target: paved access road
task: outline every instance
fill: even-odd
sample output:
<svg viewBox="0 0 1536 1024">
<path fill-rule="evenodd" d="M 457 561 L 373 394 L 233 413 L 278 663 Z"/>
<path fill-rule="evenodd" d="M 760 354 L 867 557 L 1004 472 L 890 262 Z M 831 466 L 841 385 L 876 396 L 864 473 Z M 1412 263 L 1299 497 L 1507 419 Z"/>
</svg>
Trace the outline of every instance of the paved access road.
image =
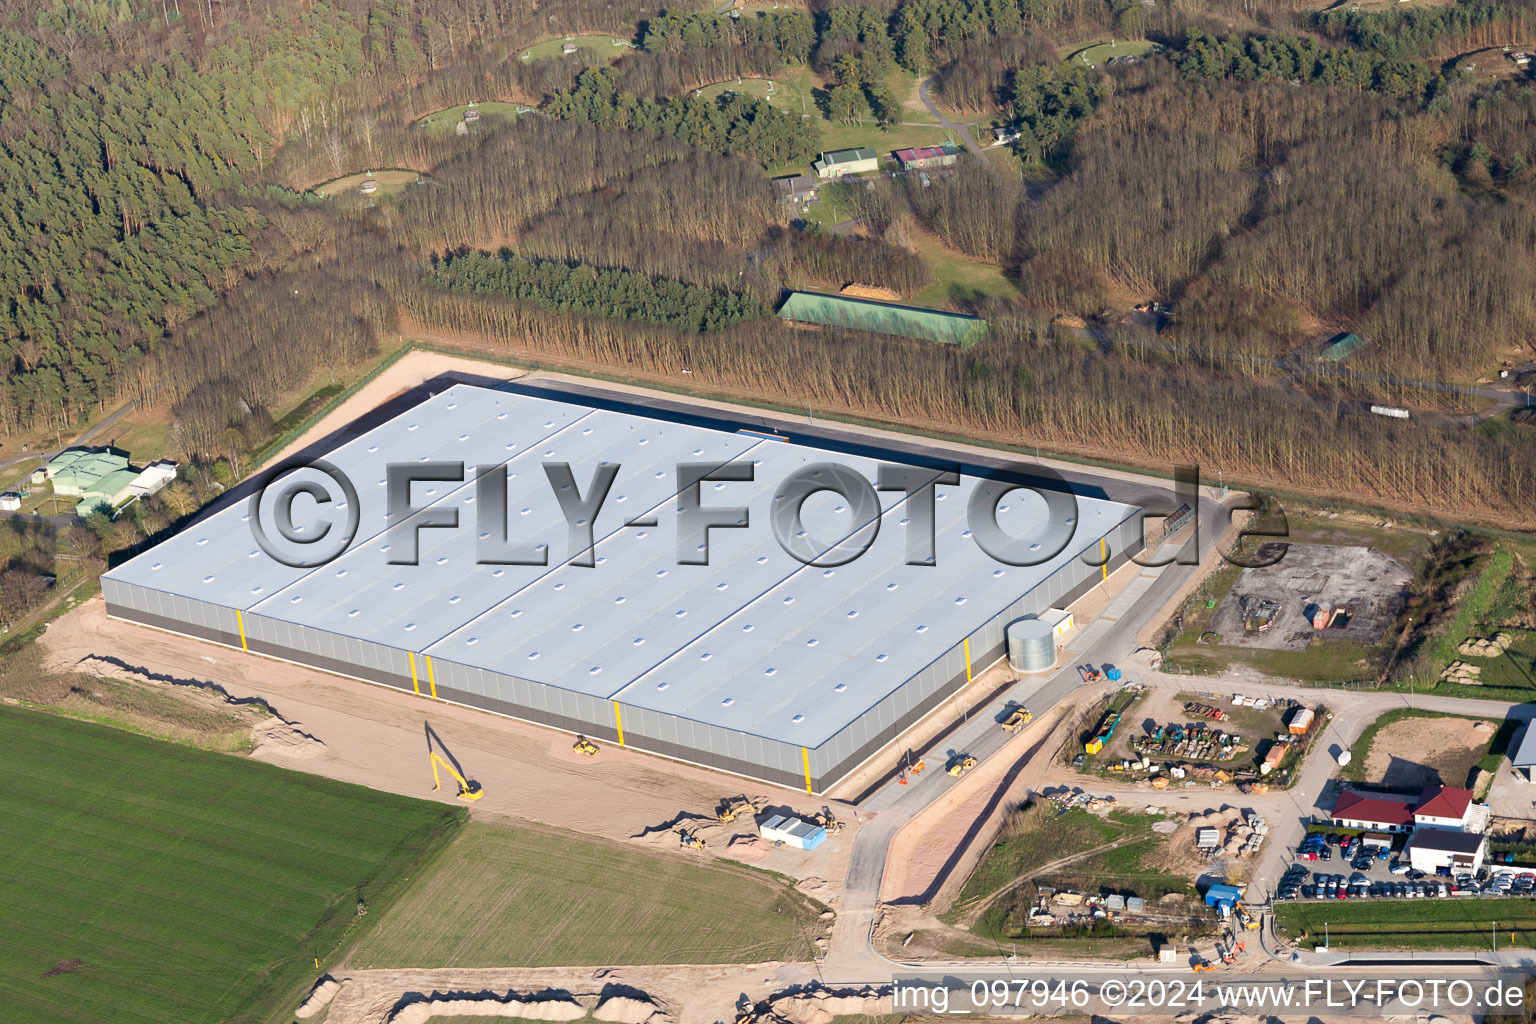
<svg viewBox="0 0 1536 1024">
<path fill-rule="evenodd" d="M 1536 704 L 1399 694 L 1395 692 L 1330 690 L 1261 684 L 1262 693 L 1327 703 L 1334 711 L 1293 789 L 1253 800 L 1289 800 L 1295 813 L 1264 812 L 1273 828 L 1252 875 L 1257 904 L 1266 902 L 1319 800 L 1332 800 L 1323 794 L 1337 768 L 1333 755 L 1351 746 L 1366 726 L 1381 714 L 1396 707 L 1529 720 L 1536 717 Z M 930 770 L 910 778 L 907 787 L 890 782 L 860 803 L 861 809 L 877 813 L 856 837 L 831 943 L 822 970 L 828 983 L 859 984 L 910 976 L 913 971 L 875 951 L 871 941 L 886 859 L 894 836 L 914 817 L 960 781 L 942 772 L 942 756 L 931 756 Z M 1142 626 L 1173 597 L 1195 567 L 1176 565 L 1143 570 L 1075 642 L 1079 662 L 1125 665 Z M 1044 680 L 1023 680 L 998 696 L 1002 701 L 1017 700 L 1039 717 L 1060 702 L 1072 698 L 1085 685 L 1073 665 Z M 1013 737 L 997 728 L 992 716 L 983 713 L 944 739 L 940 747 L 968 752 L 980 760 L 997 753 Z M 1034 961 L 1013 963 L 1005 959 L 994 962 L 967 960 L 948 965 L 924 962 L 922 970 L 953 966 L 980 972 L 1011 971 L 1022 978 L 1061 974 L 1051 964 Z M 1131 672 L 1140 683 L 1184 689 L 1255 690 L 1253 685 L 1147 672 Z M 1109 968 L 1080 963 L 1058 966 L 1071 969 L 1067 976 L 1094 979 L 1138 973 L 1167 973 L 1168 965 L 1138 964 Z M 1379 965 L 1358 975 L 1371 978 L 1427 978 L 1423 966 L 1388 969 Z M 1291 963 L 1293 951 L 1272 940 L 1262 953 L 1253 942 L 1248 957 L 1265 955 Z M 1201 536 L 1215 536 L 1211 521 L 1223 511 L 1212 502 L 1201 501 Z M 1536 954 L 1526 951 L 1499 957 L 1507 965 L 1536 964 Z M 1331 966 L 1332 960 L 1303 953 L 1294 961 L 1300 967 Z M 1212 792 L 1213 801 L 1243 804 L 1247 798 L 1230 791 Z M 1106 786 L 1084 785 L 1093 792 L 1107 792 Z M 1172 969 L 1188 976 L 1188 962 Z"/>
<path fill-rule="evenodd" d="M 930 92 L 934 80 L 931 76 L 919 83 L 919 99 L 930 113 L 942 126 L 960 136 L 970 150 L 980 158 L 985 159 L 985 153 L 972 134 L 968 126 L 952 122 L 942 113 L 931 99 Z"/>
<path fill-rule="evenodd" d="M 960 781 L 944 773 L 940 756 L 933 756 L 929 770 L 910 778 L 907 787 L 890 782 L 863 802 L 860 808 L 877 814 L 857 835 L 823 972 L 828 981 L 859 983 L 890 978 L 897 965 L 875 951 L 870 942 L 886 860 L 893 837 L 905 824 Z M 1086 650 L 1081 661 L 1124 665 L 1142 626 L 1172 599 L 1196 566 L 1172 564 L 1161 568 L 1145 568 L 1073 645 Z M 1039 717 L 1086 685 L 1073 664 L 1043 680 L 1027 677 L 999 695 L 1000 701 L 1016 700 Z M 980 760 L 997 753 L 1014 736 L 998 728 L 992 716 L 982 713 L 944 739 L 942 746 L 971 754 Z M 1224 524 L 1224 510 L 1213 502 L 1202 501 L 1200 528 L 1203 536 L 1215 536 L 1214 526 L 1219 519 Z"/>
</svg>

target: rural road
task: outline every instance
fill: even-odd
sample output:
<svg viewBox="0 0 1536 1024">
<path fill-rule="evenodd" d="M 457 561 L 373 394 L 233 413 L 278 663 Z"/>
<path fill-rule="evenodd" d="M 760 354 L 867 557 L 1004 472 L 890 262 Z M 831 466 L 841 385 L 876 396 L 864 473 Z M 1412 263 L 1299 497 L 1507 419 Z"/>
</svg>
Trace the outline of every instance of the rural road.
<svg viewBox="0 0 1536 1024">
<path fill-rule="evenodd" d="M 920 100 L 933 117 L 943 126 L 961 137 L 971 151 L 985 160 L 985 152 L 972 135 L 968 126 L 952 122 L 940 111 L 930 97 L 930 88 L 934 80 L 931 76 L 921 82 L 918 89 Z"/>
<path fill-rule="evenodd" d="M 112 426 L 137 406 L 137 400 L 130 400 L 102 419 L 79 434 L 71 441 L 59 448 L 50 450 L 44 449 L 18 454 L 0 460 L 0 472 L 19 463 L 35 459 L 49 460 L 66 448 L 86 444 Z"/>
</svg>

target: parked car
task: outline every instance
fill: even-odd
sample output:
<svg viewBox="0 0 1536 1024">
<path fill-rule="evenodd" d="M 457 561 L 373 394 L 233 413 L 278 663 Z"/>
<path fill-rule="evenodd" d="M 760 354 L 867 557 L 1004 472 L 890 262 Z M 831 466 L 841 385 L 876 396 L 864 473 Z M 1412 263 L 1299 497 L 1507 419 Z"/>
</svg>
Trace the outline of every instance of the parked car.
<svg viewBox="0 0 1536 1024">
<path fill-rule="evenodd" d="M 1377 854 L 1377 859 L 1382 860 L 1388 859 L 1391 853 L 1391 848 L 1386 846 L 1378 847 Z"/>
<path fill-rule="evenodd" d="M 1394 875 L 1406 875 L 1412 870 L 1409 864 L 1403 863 L 1397 863 L 1390 866 L 1390 873 Z"/>
</svg>

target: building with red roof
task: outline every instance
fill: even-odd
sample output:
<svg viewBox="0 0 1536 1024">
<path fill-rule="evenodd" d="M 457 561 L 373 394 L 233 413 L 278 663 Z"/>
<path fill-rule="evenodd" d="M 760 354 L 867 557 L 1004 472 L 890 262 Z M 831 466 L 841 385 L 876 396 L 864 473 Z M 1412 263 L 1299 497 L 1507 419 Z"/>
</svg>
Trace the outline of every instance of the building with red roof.
<svg viewBox="0 0 1536 1024">
<path fill-rule="evenodd" d="M 1438 786 L 1427 786 L 1420 795 L 1413 811 L 1414 821 L 1417 825 L 1461 830 L 1466 827 L 1473 798 L 1472 790 Z"/>
<path fill-rule="evenodd" d="M 1414 823 L 1415 798 L 1391 794 L 1368 794 L 1352 790 L 1345 790 L 1340 795 L 1330 816 L 1332 823 L 1338 827 L 1395 832 L 1406 832 Z"/>
<path fill-rule="evenodd" d="M 895 156 L 904 171 L 954 165 L 958 158 L 958 150 L 951 142 L 940 146 L 910 148 L 896 151 Z"/>
</svg>

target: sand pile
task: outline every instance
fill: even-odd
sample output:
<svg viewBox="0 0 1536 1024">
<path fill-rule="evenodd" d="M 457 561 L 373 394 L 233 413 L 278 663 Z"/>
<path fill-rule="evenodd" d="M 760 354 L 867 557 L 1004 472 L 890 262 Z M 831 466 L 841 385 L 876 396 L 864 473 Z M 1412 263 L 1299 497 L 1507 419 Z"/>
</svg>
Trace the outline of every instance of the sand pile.
<svg viewBox="0 0 1536 1024">
<path fill-rule="evenodd" d="M 447 993 L 401 1007 L 389 1018 L 390 1024 L 424 1024 L 437 1018 L 458 1017 L 498 1017 L 545 1021 L 570 1021 L 585 1018 L 587 1010 L 572 999 L 521 1000 L 511 993 L 506 999 L 485 993 Z"/>
<path fill-rule="evenodd" d="M 317 1014 L 329 1004 L 336 994 L 340 987 L 339 982 L 327 975 L 321 979 L 295 1013 L 296 1018 L 306 1019 Z"/>
<path fill-rule="evenodd" d="M 601 1002 L 593 1012 L 593 1016 L 598 1020 L 626 1024 L 660 1024 L 671 1019 L 668 1015 L 649 999 L 629 996 L 611 996 Z"/>
<path fill-rule="evenodd" d="M 775 1000 L 769 1005 L 772 1016 L 792 1024 L 828 1024 L 836 1018 L 861 1016 L 874 1017 L 889 1015 L 892 1011 L 890 993 L 867 987 L 862 989 L 834 992 L 822 990 L 794 995 Z"/>
<path fill-rule="evenodd" d="M 275 757 L 304 760 L 320 756 L 326 751 L 324 742 L 288 723 L 274 717 L 266 720 L 254 727 L 252 731 L 255 745 L 250 756 L 260 759 Z"/>
</svg>

